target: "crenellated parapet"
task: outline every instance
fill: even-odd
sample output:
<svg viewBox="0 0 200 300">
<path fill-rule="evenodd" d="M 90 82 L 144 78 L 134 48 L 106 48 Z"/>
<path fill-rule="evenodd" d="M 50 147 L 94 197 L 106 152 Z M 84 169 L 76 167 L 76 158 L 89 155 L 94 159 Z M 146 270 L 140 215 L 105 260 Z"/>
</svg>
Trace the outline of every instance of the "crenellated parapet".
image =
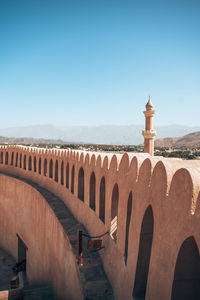
<svg viewBox="0 0 200 300">
<path fill-rule="evenodd" d="M 114 290 L 116 299 L 132 299 L 132 294 L 136 296 L 140 293 L 146 293 L 146 299 L 169 299 L 175 290 L 176 266 L 179 251 L 186 240 L 192 236 L 199 250 L 200 244 L 200 235 L 199 231 L 200 223 L 200 161 L 189 161 L 151 156 L 147 153 L 119 153 L 93 152 L 65 149 L 45 149 L 30 147 L 8 145 L 0 147 L 0 171 L 29 179 L 48 189 L 60 197 L 73 214 L 88 230 L 93 236 L 109 231 L 110 235 L 103 238 L 105 249 L 100 251 L 106 272 Z M 149 252 L 149 258 L 145 256 L 147 263 L 145 267 L 141 264 L 139 257 L 146 254 L 142 252 L 144 236 L 148 236 Z M 145 283 L 142 287 L 137 283 L 141 281 Z M 146 278 L 139 278 L 145 274 Z M 146 268 L 141 272 L 142 267 Z"/>
</svg>

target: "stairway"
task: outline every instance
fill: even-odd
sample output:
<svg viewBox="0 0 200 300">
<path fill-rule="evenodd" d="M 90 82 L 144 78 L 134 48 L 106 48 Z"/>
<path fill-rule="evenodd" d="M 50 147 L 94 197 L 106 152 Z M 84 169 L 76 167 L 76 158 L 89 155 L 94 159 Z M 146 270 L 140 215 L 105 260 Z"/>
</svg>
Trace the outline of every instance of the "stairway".
<svg viewBox="0 0 200 300">
<path fill-rule="evenodd" d="M 114 299 L 112 289 L 110 284 L 104 271 L 102 263 L 100 256 L 98 252 L 93 252 L 87 249 L 87 240 L 83 238 L 83 250 L 84 264 L 83 266 L 79 266 L 80 278 L 82 282 L 84 297 L 85 300 L 110 300 Z M 78 222 L 67 208 L 62 200 L 58 197 L 49 191 L 35 183 L 30 184 L 39 191 L 47 201 L 62 225 L 68 237 L 72 247 L 74 254 L 77 259 L 77 230 L 81 230 L 85 233 L 88 234 L 87 230 L 85 229 L 83 225 Z"/>
</svg>

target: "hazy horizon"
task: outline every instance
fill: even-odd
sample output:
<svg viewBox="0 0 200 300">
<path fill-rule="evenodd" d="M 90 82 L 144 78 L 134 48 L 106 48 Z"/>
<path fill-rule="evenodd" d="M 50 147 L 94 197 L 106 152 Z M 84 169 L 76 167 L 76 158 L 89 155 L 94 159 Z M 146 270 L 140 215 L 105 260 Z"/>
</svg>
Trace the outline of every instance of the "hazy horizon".
<svg viewBox="0 0 200 300">
<path fill-rule="evenodd" d="M 0 129 L 11 129 L 18 128 L 35 127 L 39 127 L 50 126 L 59 128 L 78 127 L 118 127 L 116 126 L 123 127 L 133 126 L 144 127 L 145 129 L 145 118 L 144 120 L 144 124 L 137 124 L 131 123 L 133 124 L 99 124 L 81 125 L 83 124 L 77 125 L 70 125 L 60 124 L 58 125 L 54 123 L 43 123 L 31 124 L 15 126 L 4 127 L 0 127 Z M 156 126 L 154 123 L 154 128 L 156 131 L 156 127 L 173 127 L 173 126 L 178 127 L 184 127 L 193 128 L 200 127 L 200 125 L 192 125 L 173 123 L 175 124 L 163 124 Z"/>
<path fill-rule="evenodd" d="M 15 127 L 6 128 L 4 129 L 0 128 L 0 136 L 8 137 L 23 138 L 40 138 L 57 140 L 60 139 L 66 142 L 77 143 L 104 144 L 124 144 L 137 145 L 143 143 L 142 131 L 145 127 L 142 125 L 122 125 L 86 126 L 66 126 L 40 125 L 33 126 Z M 200 131 L 200 127 L 194 127 L 175 125 L 169 126 L 159 126 L 155 128 L 157 133 L 156 139 L 168 137 L 180 137 L 193 132 Z"/>
</svg>

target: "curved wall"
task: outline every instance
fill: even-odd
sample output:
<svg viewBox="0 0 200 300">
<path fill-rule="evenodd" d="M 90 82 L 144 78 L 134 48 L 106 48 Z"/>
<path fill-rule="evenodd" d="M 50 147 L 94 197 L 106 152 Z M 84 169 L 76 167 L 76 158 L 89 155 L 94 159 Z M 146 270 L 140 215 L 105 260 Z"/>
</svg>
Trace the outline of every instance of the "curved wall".
<svg viewBox="0 0 200 300">
<path fill-rule="evenodd" d="M 27 277 L 30 284 L 51 284 L 57 299 L 82 299 L 82 290 L 77 269 L 76 261 L 68 239 L 62 227 L 51 208 L 41 194 L 31 186 L 20 180 L 0 174 L 0 246 L 15 257 L 17 261 L 18 242 L 17 233 L 28 247 L 27 254 Z"/>
<path fill-rule="evenodd" d="M 200 233 L 198 229 L 200 225 L 199 208 L 200 192 L 200 161 L 185 161 L 178 159 L 167 159 L 160 157 L 151 157 L 147 154 L 119 154 L 95 153 L 82 151 L 60 150 L 50 150 L 24 147 L 20 146 L 9 146 L 0 148 L 0 170 L 30 179 L 49 189 L 61 198 L 79 221 L 85 226 L 92 235 L 97 235 L 109 230 L 111 234 L 103 239 L 105 249 L 101 251 L 104 267 L 114 290 L 116 299 L 132 299 L 132 290 L 139 290 L 141 294 L 146 292 L 146 299 L 170 299 L 176 262 L 181 245 L 188 237 L 193 236 L 199 249 L 200 243 Z M 145 287 L 134 288 L 134 282 L 139 273 L 135 271 L 143 266 L 138 266 L 139 256 L 144 255 L 141 245 L 145 245 L 144 234 L 149 221 L 143 217 L 149 206 L 152 210 L 153 236 L 145 242 L 150 243 L 151 239 L 153 244 L 148 244 L 151 251 L 148 259 L 146 258 L 146 267 L 140 270 L 141 274 L 147 272 L 147 283 Z M 100 186 L 103 176 L 105 180 L 105 197 L 100 196 Z M 117 184 L 118 193 L 112 191 Z M 95 181 L 90 179 L 93 172 L 95 176 Z M 80 173 L 84 178 L 77 177 Z M 82 168 L 83 172 L 78 171 Z M 84 185 L 84 199 L 83 192 Z"/>
</svg>

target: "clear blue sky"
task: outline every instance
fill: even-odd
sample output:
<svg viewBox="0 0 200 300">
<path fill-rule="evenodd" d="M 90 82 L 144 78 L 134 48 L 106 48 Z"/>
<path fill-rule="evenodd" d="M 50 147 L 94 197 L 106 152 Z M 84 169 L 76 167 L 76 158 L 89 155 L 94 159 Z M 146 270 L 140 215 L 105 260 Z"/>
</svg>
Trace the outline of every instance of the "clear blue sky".
<svg viewBox="0 0 200 300">
<path fill-rule="evenodd" d="M 157 125 L 175 124 L 200 125 L 200 0 L 194 0 L 91 0 L 0 0 L 0 99 L 1 107 L 0 127 L 51 123 L 57 125 L 90 125 L 113 124 L 140 124 L 144 122 L 142 111 L 150 94 L 157 113 L 155 121 Z"/>
</svg>

